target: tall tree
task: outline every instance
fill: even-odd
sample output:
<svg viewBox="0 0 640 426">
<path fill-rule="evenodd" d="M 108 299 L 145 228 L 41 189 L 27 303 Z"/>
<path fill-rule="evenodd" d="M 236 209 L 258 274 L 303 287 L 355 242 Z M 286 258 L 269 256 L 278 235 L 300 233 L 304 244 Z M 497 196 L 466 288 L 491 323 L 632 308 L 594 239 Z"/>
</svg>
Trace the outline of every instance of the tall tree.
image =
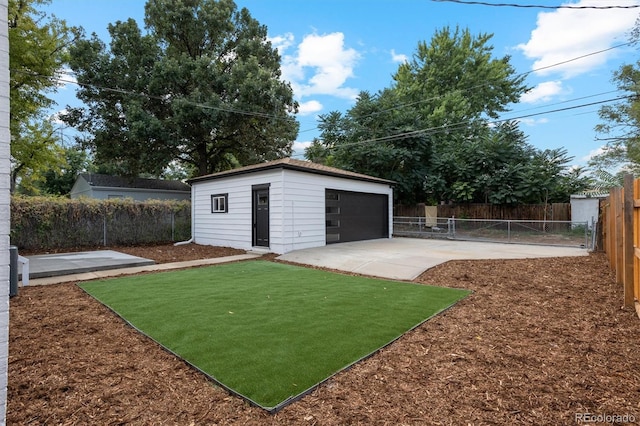
<svg viewBox="0 0 640 426">
<path fill-rule="evenodd" d="M 626 95 L 622 100 L 613 104 L 602 106 L 599 111 L 599 117 L 603 121 L 594 128 L 598 134 L 603 135 L 606 142 L 603 152 L 592 159 L 591 165 L 603 169 L 612 169 L 621 165 L 636 171 L 640 171 L 640 60 L 634 64 L 626 64 L 613 73 L 613 81 L 617 86 L 618 90 Z"/>
<path fill-rule="evenodd" d="M 525 77 L 517 75 L 508 55 L 498 59 L 492 58 L 493 46 L 489 44 L 493 35 L 482 33 L 474 36 L 466 29 L 444 27 L 435 33 L 429 43 L 422 41 L 418 43 L 417 49 L 411 60 L 400 65 L 394 77 L 394 89 L 405 103 L 412 103 L 421 113 L 430 126 L 455 126 L 455 131 L 474 131 L 474 121 L 480 120 L 484 117 L 497 118 L 499 113 L 507 110 L 509 104 L 518 102 L 519 98 L 527 89 L 523 82 Z"/>
<path fill-rule="evenodd" d="M 159 175 L 176 160 L 201 175 L 229 168 L 234 164 L 244 164 L 278 158 L 289 154 L 298 130 L 298 124 L 292 114 L 298 111 L 290 85 L 281 80 L 280 57 L 267 39 L 267 29 L 252 18 L 247 9 L 238 10 L 233 0 L 152 0 L 145 5 L 145 22 L 148 32 L 143 34 L 134 19 L 109 25 L 111 41 L 108 47 L 94 35 L 91 39 L 80 42 L 71 52 L 71 64 L 81 86 L 78 96 L 88 107 L 71 109 L 65 120 L 89 136 L 83 140 L 84 145 L 94 150 L 97 163 L 109 163 L 118 167 L 120 174 L 133 175 L 144 173 Z"/>
<path fill-rule="evenodd" d="M 498 59 L 492 58 L 491 35 L 483 34 L 472 36 L 469 31 L 445 28 L 436 32 L 429 43 L 420 42 L 411 61 L 401 65 L 393 77 L 394 81 L 391 87 L 380 91 L 377 95 L 361 94 L 355 106 L 339 119 L 330 114 L 321 118 L 331 125 L 327 128 L 321 126 L 322 136 L 307 150 L 307 155 L 318 159 L 327 158 L 337 166 L 394 180 L 399 183 L 396 192 L 400 202 L 431 201 L 441 199 L 455 182 L 448 177 L 435 171 L 456 168 L 460 158 L 454 154 L 474 141 L 487 136 L 489 130 L 487 120 L 506 110 L 509 103 L 516 102 L 526 89 L 522 77 L 517 77 L 508 56 Z M 458 188 L 464 199 L 475 198 L 475 191 L 461 183 Z"/>
<path fill-rule="evenodd" d="M 634 173 L 640 173 L 640 59 L 633 64 L 624 64 L 617 70 L 613 72 L 612 81 L 623 95 L 623 99 L 613 104 L 602 106 L 599 111 L 599 116 L 602 122 L 595 127 L 596 133 L 602 136 L 605 142 L 603 152 L 593 158 L 590 165 L 599 170 L 614 170 L 621 166 Z M 630 34 L 630 41 L 637 46 L 640 42 L 640 17 L 636 22 Z"/>
<path fill-rule="evenodd" d="M 10 119 L 11 141 L 11 190 L 15 190 L 16 183 L 20 180 L 25 187 L 32 189 L 34 182 L 42 178 L 42 174 L 47 170 L 58 167 L 62 159 L 62 151 L 57 144 L 57 135 L 46 115 L 48 110 L 54 103 L 48 95 L 58 90 L 60 73 L 68 57 L 68 47 L 81 32 L 78 28 L 68 27 L 65 22 L 37 10 L 38 6 L 48 4 L 49 0 L 9 0 L 8 15 L 10 54 Z"/>
<path fill-rule="evenodd" d="M 90 171 L 94 171 L 94 167 L 91 160 L 86 152 L 75 147 L 68 147 L 64 149 L 64 156 L 65 162 L 57 169 L 51 169 L 44 173 L 44 181 L 40 183 L 39 188 L 41 193 L 53 195 L 69 195 L 79 173 Z"/>
</svg>

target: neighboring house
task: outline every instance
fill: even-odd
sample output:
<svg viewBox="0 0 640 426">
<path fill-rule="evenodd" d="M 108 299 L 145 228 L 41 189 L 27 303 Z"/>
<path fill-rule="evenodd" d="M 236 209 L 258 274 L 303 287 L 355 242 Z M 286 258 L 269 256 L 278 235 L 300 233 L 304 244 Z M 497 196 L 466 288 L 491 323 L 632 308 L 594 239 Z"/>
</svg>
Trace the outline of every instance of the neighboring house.
<svg viewBox="0 0 640 426">
<path fill-rule="evenodd" d="M 113 176 L 101 174 L 83 173 L 78 175 L 70 193 L 71 198 L 87 197 L 98 199 L 125 198 L 131 198 L 136 201 L 144 201 L 152 199 L 163 200 L 190 200 L 191 190 L 190 186 L 182 182 L 178 181 L 138 178 L 129 178 Z"/>
<path fill-rule="evenodd" d="M 386 180 L 300 160 L 287 158 L 194 178 L 188 181 L 192 188 L 192 234 L 195 244 L 225 246 L 248 250 L 260 248 L 280 254 L 299 249 L 321 246 L 332 243 L 392 237 L 393 228 L 392 212 L 393 204 L 393 181 Z"/>
</svg>

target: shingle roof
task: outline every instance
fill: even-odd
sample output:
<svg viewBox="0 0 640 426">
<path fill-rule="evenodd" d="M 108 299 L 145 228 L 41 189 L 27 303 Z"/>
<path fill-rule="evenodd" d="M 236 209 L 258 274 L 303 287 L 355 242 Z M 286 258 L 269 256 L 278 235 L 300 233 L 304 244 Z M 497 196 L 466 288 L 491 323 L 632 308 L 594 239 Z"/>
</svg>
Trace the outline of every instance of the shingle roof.
<svg viewBox="0 0 640 426">
<path fill-rule="evenodd" d="M 130 178 L 100 174 L 85 173 L 78 175 L 88 182 L 91 186 L 98 187 L 123 188 L 134 188 L 154 190 L 158 190 L 181 191 L 190 192 L 190 186 L 182 182 L 178 181 L 156 179 L 138 178 Z"/>
<path fill-rule="evenodd" d="M 198 182 L 211 180 L 238 175 L 256 172 L 265 170 L 280 169 L 294 170 L 298 171 L 351 179 L 391 185 L 396 183 L 393 181 L 379 178 L 311 162 L 289 158 L 284 158 L 278 160 L 247 166 L 225 171 L 193 178 L 186 181 L 191 184 Z"/>
</svg>

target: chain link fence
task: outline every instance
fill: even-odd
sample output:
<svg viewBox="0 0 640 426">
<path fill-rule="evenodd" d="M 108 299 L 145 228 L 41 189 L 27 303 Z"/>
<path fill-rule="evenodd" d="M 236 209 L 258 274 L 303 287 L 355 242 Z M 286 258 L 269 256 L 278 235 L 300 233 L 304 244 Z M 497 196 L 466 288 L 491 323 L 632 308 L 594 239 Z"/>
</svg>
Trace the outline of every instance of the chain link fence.
<svg viewBox="0 0 640 426">
<path fill-rule="evenodd" d="M 55 250 L 67 248 L 130 245 L 140 245 L 188 240 L 191 236 L 191 211 L 189 202 L 148 202 L 142 203 L 130 201 L 87 201 L 61 200 L 40 198 L 31 200 L 16 199 L 12 201 L 11 224 L 11 244 L 22 250 Z"/>
<path fill-rule="evenodd" d="M 595 227 L 587 222 L 563 221 L 517 220 L 473 219 L 414 217 L 394 217 L 394 235 L 398 236 L 424 238 L 442 238 L 477 241 L 530 244 L 569 246 L 582 247 L 588 249 L 593 249 L 595 241 Z"/>
</svg>

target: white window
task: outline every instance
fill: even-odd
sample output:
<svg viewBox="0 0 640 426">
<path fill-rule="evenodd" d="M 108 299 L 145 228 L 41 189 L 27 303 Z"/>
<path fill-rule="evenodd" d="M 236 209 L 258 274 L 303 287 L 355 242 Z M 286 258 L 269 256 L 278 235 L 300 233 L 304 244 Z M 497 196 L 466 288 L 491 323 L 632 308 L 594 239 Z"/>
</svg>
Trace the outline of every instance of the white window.
<svg viewBox="0 0 640 426">
<path fill-rule="evenodd" d="M 216 194 L 211 196 L 211 213 L 226 213 L 228 210 L 227 204 L 228 198 L 228 194 Z"/>
</svg>

